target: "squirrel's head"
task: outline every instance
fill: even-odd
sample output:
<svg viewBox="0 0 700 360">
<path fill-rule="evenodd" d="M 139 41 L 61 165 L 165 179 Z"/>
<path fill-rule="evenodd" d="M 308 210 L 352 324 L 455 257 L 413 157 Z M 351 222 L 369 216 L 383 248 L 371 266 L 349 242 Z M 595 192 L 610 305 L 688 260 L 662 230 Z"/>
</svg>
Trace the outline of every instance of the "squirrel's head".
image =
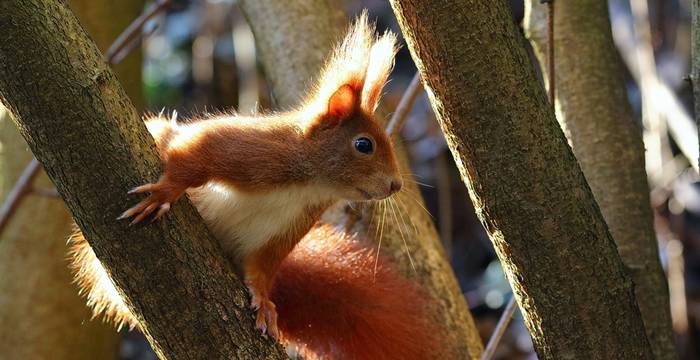
<svg viewBox="0 0 700 360">
<path fill-rule="evenodd" d="M 374 114 L 383 88 L 391 71 L 397 49 L 395 34 L 388 32 L 376 39 L 374 35 L 374 26 L 368 24 L 367 14 L 363 13 L 356 21 L 343 41 L 335 50 L 332 57 L 325 67 L 314 94 L 305 107 L 305 118 L 309 121 L 305 129 L 305 135 L 313 146 L 314 162 L 318 164 L 319 180 L 325 182 L 339 197 L 351 200 L 383 199 L 398 191 L 402 184 L 394 149 L 388 136 L 376 120 Z"/>
</svg>

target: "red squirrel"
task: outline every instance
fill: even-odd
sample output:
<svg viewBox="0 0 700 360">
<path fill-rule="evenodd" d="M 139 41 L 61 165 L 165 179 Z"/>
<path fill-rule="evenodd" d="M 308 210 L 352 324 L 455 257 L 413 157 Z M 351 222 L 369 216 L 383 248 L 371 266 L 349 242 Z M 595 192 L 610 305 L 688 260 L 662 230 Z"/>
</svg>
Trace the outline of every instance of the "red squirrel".
<svg viewBox="0 0 700 360">
<path fill-rule="evenodd" d="M 155 220 L 164 217 L 172 203 L 186 193 L 218 240 L 224 252 L 242 274 L 251 296 L 251 306 L 257 310 L 256 325 L 259 329 L 295 347 L 308 358 L 352 358 L 363 359 L 420 358 L 429 351 L 431 335 L 422 312 L 426 297 L 416 285 L 400 277 L 384 259 L 374 274 L 375 254 L 368 248 L 364 248 L 342 231 L 317 223 L 322 213 L 338 200 L 363 201 L 383 199 L 401 190 L 402 182 L 391 141 L 373 115 L 390 72 L 397 49 L 395 34 L 388 32 L 376 39 L 365 12 L 353 25 L 345 38 L 335 49 L 310 96 L 298 110 L 259 117 L 228 116 L 200 119 L 181 125 L 158 116 L 145 121 L 155 140 L 166 169 L 158 182 L 137 187 L 128 193 L 149 193 L 146 199 L 124 212 L 119 219 L 132 218 L 133 225 L 152 215 Z M 104 312 L 118 323 L 136 324 L 98 260 L 80 233 L 73 237 L 73 265 L 79 283 L 95 313 Z M 416 334 L 423 334 L 425 341 L 416 341 Z"/>
</svg>

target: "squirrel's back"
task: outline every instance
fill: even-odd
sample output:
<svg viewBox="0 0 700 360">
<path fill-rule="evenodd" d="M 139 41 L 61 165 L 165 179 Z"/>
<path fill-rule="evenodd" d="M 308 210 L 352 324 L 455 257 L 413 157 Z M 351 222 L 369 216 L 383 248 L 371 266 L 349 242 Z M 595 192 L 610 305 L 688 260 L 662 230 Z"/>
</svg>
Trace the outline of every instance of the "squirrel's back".
<svg viewBox="0 0 700 360">
<path fill-rule="evenodd" d="M 311 226 L 314 220 L 309 219 L 317 215 L 331 203 L 332 194 L 331 190 L 313 181 L 281 181 L 277 185 L 263 191 L 244 191 L 223 181 L 213 179 L 200 186 L 186 189 L 189 198 L 195 206 L 221 245 L 227 257 L 239 264 L 240 260 L 265 245 L 267 240 L 290 232 L 290 226 L 306 222 Z M 241 117 L 233 115 L 190 121 L 180 125 L 175 122 L 175 113 L 169 121 L 161 115 L 146 120 L 146 126 L 156 142 L 157 147 L 163 158 L 167 156 L 168 149 L 174 147 L 187 147 L 193 133 L 202 127 L 215 126 L 220 133 L 226 128 L 234 132 L 252 131 L 236 136 L 226 135 L 221 141 L 237 142 L 232 148 L 255 152 L 251 157 L 267 158 L 267 161 L 261 161 L 256 165 L 270 169 L 277 166 L 287 166 L 295 161 L 285 161 L 280 165 L 275 163 L 273 154 L 264 154 L 268 150 L 286 146 L 295 139 L 296 126 L 292 116 L 259 118 L 259 119 Z M 203 161 L 201 166 L 218 167 L 222 166 L 216 161 Z M 208 149 L 212 153 L 225 154 L 224 150 Z M 295 153 L 284 155 L 285 151 L 279 151 L 281 156 L 295 157 Z M 278 173 L 280 178 L 289 178 L 281 171 L 272 171 Z M 255 172 L 254 168 L 245 170 Z"/>
</svg>

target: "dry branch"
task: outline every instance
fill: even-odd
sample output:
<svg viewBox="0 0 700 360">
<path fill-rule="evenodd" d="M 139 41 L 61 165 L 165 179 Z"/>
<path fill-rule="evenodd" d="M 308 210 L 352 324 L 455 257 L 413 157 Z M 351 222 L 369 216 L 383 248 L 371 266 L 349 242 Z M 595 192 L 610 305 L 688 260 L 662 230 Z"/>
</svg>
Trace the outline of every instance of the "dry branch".
<svg viewBox="0 0 700 360">
<path fill-rule="evenodd" d="M 41 170 L 41 166 L 37 160 L 33 159 L 25 168 L 15 184 L 6 197 L 0 208 L 0 235 L 19 205 L 22 199 L 32 188 L 34 180 Z"/>
</svg>

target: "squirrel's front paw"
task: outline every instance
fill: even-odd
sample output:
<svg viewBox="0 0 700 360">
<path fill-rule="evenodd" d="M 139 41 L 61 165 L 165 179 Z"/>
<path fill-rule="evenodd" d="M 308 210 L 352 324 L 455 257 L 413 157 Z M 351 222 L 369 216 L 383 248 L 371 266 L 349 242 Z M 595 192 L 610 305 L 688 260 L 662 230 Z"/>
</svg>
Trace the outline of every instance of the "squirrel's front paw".
<svg viewBox="0 0 700 360">
<path fill-rule="evenodd" d="M 145 199 L 136 205 L 127 210 L 117 218 L 119 220 L 134 217 L 130 224 L 133 225 L 138 223 L 151 214 L 157 209 L 156 213 L 153 220 L 160 219 L 170 208 L 172 202 L 176 200 L 184 193 L 184 189 L 177 189 L 171 186 L 167 186 L 160 182 L 156 184 L 147 184 L 134 188 L 127 193 L 132 194 L 150 192 L 151 194 Z"/>
<path fill-rule="evenodd" d="M 251 297 L 251 308 L 256 311 L 256 328 L 262 331 L 263 334 L 267 334 L 278 340 L 279 338 L 279 331 L 277 325 L 277 313 L 275 304 L 267 298 L 260 295 L 254 288 L 249 285 L 248 287 Z"/>
</svg>

